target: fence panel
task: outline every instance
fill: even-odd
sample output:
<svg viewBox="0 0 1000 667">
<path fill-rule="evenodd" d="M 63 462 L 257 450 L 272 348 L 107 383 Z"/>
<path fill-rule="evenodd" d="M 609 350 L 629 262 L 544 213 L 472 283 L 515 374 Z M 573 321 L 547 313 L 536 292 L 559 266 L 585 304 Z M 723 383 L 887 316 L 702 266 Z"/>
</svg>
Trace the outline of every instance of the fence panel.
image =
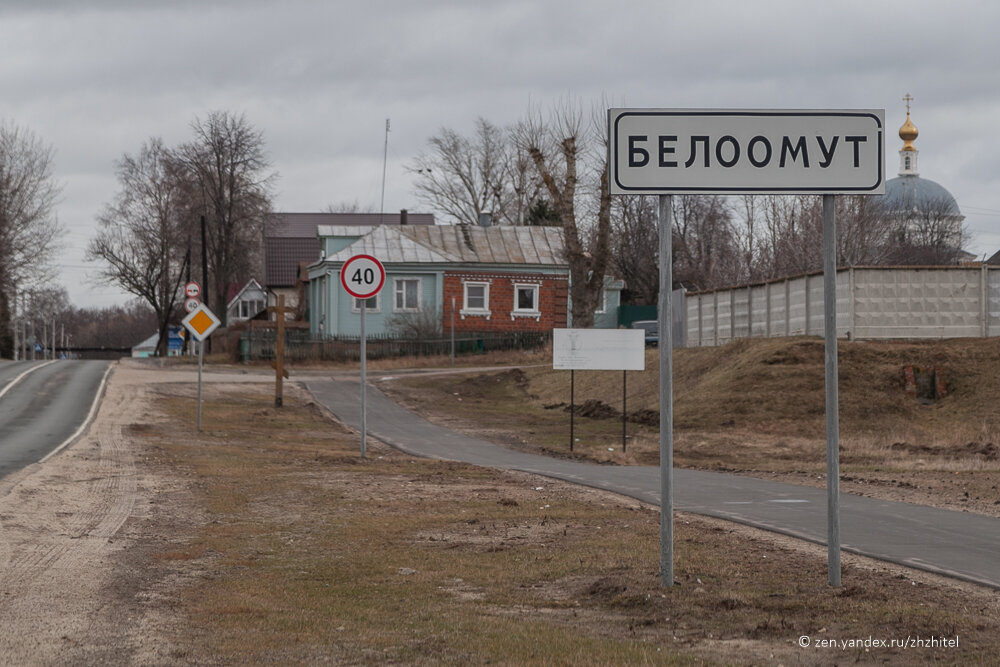
<svg viewBox="0 0 1000 667">
<path fill-rule="evenodd" d="M 863 267 L 839 270 L 837 276 L 837 336 L 863 339 L 896 339 L 1000 336 L 1000 267 L 916 267 L 912 268 Z M 725 344 L 735 337 L 822 335 L 824 328 L 823 277 L 819 273 L 765 284 L 688 295 L 688 344 L 708 346 Z"/>
</svg>

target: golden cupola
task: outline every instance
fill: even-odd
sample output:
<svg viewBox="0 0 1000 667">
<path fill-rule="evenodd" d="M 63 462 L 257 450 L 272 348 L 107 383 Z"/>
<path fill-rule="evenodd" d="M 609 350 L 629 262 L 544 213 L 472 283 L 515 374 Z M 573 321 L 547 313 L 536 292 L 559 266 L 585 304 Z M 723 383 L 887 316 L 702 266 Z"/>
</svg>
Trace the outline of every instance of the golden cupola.
<svg viewBox="0 0 1000 667">
<path fill-rule="evenodd" d="M 918 130 L 911 120 L 909 110 L 907 110 L 907 116 L 905 121 L 899 130 L 899 136 L 904 142 L 902 150 L 907 151 L 914 151 L 916 150 L 913 144 L 918 135 Z"/>
<path fill-rule="evenodd" d="M 915 176 L 919 175 L 917 168 L 917 160 L 918 152 L 913 143 L 918 135 L 918 131 L 916 127 L 912 122 L 910 118 L 910 104 L 913 99 L 908 93 L 903 99 L 906 104 L 906 120 L 899 130 L 899 136 L 903 142 L 903 148 L 899 151 L 900 159 L 900 176 Z"/>
</svg>

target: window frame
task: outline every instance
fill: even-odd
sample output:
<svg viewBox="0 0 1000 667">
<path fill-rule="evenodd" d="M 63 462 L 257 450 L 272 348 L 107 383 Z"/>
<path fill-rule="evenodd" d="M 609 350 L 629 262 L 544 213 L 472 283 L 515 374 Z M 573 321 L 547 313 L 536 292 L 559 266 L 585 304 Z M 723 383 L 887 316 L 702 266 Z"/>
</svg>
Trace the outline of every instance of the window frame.
<svg viewBox="0 0 1000 667">
<path fill-rule="evenodd" d="M 393 277 L 393 306 L 392 313 L 413 313 L 420 312 L 422 308 L 422 277 L 409 276 L 407 277 Z M 405 286 L 403 291 L 399 293 L 399 286 L 411 281 L 416 283 L 416 307 L 405 307 L 406 297 Z M 398 297 L 402 295 L 404 304 L 402 307 L 398 306 Z"/>
<path fill-rule="evenodd" d="M 540 297 L 541 283 L 517 282 L 513 282 L 513 301 L 511 315 L 512 319 L 518 316 L 540 318 Z M 522 289 L 530 289 L 533 293 L 533 305 L 531 309 L 521 308 L 518 302 L 518 292 Z"/>
<path fill-rule="evenodd" d="M 463 319 L 467 316 L 485 316 L 488 320 L 492 314 L 490 308 L 490 281 L 470 280 L 468 281 L 463 281 L 463 306 L 459 313 Z M 483 287 L 483 306 L 479 308 L 474 308 L 469 305 L 469 287 Z"/>
<path fill-rule="evenodd" d="M 381 292 L 380 292 L 375 295 L 363 301 L 370 301 L 375 298 L 376 304 L 374 308 L 370 307 L 366 307 L 365 313 L 380 313 L 382 305 Z M 364 300 L 351 296 L 351 313 L 360 313 L 361 311 L 360 302 Z"/>
</svg>

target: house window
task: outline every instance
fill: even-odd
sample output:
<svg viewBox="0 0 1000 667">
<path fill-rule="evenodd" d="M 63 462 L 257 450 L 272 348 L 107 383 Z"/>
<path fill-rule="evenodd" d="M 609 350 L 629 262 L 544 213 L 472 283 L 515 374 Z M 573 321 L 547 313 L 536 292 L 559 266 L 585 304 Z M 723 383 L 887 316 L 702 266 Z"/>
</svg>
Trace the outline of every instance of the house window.
<svg viewBox="0 0 1000 667">
<path fill-rule="evenodd" d="M 264 309 L 264 302 L 261 300 L 245 300 L 238 303 L 238 316 L 242 319 L 248 319 L 254 317 Z"/>
<path fill-rule="evenodd" d="M 380 302 L 380 295 L 376 293 L 376 295 L 367 299 L 352 298 L 352 313 L 360 313 L 362 304 L 364 301 L 366 312 L 380 312 L 381 305 Z"/>
<path fill-rule="evenodd" d="M 398 278 L 394 280 L 394 312 L 414 312 L 419 310 L 420 306 L 420 284 L 421 282 L 419 278 Z"/>
<path fill-rule="evenodd" d="M 607 306 L 608 290 L 602 290 L 598 307 L 594 314 L 605 314 L 607 311 Z"/>
<path fill-rule="evenodd" d="M 911 168 L 911 158 L 908 156 L 904 157 L 905 165 L 904 169 L 906 170 L 910 170 Z"/>
<path fill-rule="evenodd" d="M 464 283 L 464 310 L 469 311 L 484 311 L 488 310 L 489 304 L 489 283 Z"/>
<path fill-rule="evenodd" d="M 514 283 L 514 308 L 511 314 L 512 318 L 516 315 L 527 316 L 540 317 L 539 307 L 539 285 L 535 284 L 522 284 Z"/>
</svg>

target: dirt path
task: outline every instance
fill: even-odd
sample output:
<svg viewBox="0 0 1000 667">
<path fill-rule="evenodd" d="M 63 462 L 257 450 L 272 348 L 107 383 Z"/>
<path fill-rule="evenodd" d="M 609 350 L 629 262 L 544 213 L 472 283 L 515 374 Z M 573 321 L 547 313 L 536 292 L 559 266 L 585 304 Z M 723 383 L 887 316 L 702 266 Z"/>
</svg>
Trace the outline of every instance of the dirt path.
<svg viewBox="0 0 1000 667">
<path fill-rule="evenodd" d="M 155 466 L 140 466 L 128 429 L 152 415 L 149 385 L 161 382 L 193 382 L 194 371 L 165 371 L 124 360 L 113 370 L 100 409 L 87 433 L 43 465 L 35 464 L 0 481 L 0 628 L 0 663 L 20 665 L 158 663 L 171 662 L 164 618 L 143 612 L 144 601 L 155 596 L 156 582 L 144 581 L 141 590 L 123 590 L 122 586 L 136 586 L 136 578 L 118 576 L 136 560 L 139 536 L 136 532 L 141 519 L 150 519 L 150 510 L 177 482 L 155 476 Z M 231 373 L 207 379 L 230 382 L 267 380 L 261 377 Z"/>
</svg>

